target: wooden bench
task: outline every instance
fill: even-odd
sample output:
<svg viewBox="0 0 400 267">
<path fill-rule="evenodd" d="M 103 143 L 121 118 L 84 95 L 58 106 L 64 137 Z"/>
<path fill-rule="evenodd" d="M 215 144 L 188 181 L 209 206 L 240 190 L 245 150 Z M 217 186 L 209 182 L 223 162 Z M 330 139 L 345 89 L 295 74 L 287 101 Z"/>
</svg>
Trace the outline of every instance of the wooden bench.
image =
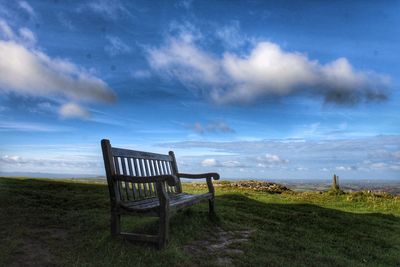
<svg viewBox="0 0 400 267">
<path fill-rule="evenodd" d="M 193 205 L 203 200 L 208 200 L 209 204 L 209 211 L 210 215 L 214 215 L 214 188 L 211 179 L 218 180 L 220 175 L 216 173 L 192 174 L 179 173 L 178 170 L 174 152 L 170 151 L 168 155 L 131 150 L 112 147 L 109 140 L 103 139 L 101 143 L 107 180 L 109 190 L 111 209 L 111 232 L 112 236 L 122 236 L 129 239 L 138 241 L 153 242 L 157 243 L 159 248 L 163 248 L 167 245 L 169 237 L 169 221 L 171 213 Z M 159 235 L 152 235 L 121 232 L 120 223 L 121 215 L 130 215 L 159 216 Z M 202 194 L 190 194 L 182 193 L 180 177 L 192 179 L 206 179 L 209 192 Z"/>
</svg>

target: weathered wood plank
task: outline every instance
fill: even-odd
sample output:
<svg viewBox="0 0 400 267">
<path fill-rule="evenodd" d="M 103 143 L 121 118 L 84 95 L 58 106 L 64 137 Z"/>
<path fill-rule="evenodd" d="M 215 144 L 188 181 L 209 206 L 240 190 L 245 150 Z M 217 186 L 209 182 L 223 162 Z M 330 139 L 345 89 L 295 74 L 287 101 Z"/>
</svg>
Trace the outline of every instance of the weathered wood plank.
<svg viewBox="0 0 400 267">
<path fill-rule="evenodd" d="M 144 159 L 139 159 L 139 168 L 141 172 L 143 177 L 150 176 L 145 172 L 144 165 Z M 148 190 L 146 185 L 148 184 L 146 183 L 142 183 L 143 189 L 144 197 L 148 197 Z"/>
<path fill-rule="evenodd" d="M 135 176 L 135 173 L 133 171 L 132 164 L 132 160 L 134 159 L 130 158 L 126 158 L 128 159 L 128 163 L 129 175 L 131 176 Z M 136 188 L 136 184 L 132 183 L 131 182 L 132 190 L 132 194 L 134 199 L 138 199 L 138 193 Z"/>
<path fill-rule="evenodd" d="M 122 157 L 121 156 L 122 174 L 124 175 L 128 175 L 127 169 L 126 166 L 126 158 Z M 126 180 L 125 182 L 125 187 L 126 199 L 129 200 L 131 199 L 130 195 L 129 184 Z"/>
<path fill-rule="evenodd" d="M 136 176 L 142 176 L 142 173 L 140 171 L 139 166 L 138 168 L 139 159 L 134 158 L 133 160 Z M 139 199 L 143 197 L 144 197 L 143 191 L 140 184 L 137 184 L 138 191 L 139 197 Z"/>
<path fill-rule="evenodd" d="M 143 160 L 144 162 L 145 169 L 146 173 L 148 176 L 152 176 L 152 174 L 150 172 L 149 164 L 149 160 L 145 160 L 147 159 Z M 154 192 L 152 188 L 152 184 L 150 182 L 146 184 L 148 188 L 148 195 L 150 196 L 154 196 Z"/>
<path fill-rule="evenodd" d="M 141 234 L 133 233 L 121 232 L 120 235 L 122 237 L 125 239 L 134 241 L 151 242 L 158 243 L 159 237 L 156 235 Z"/>
<path fill-rule="evenodd" d="M 210 193 L 198 194 L 194 195 L 181 193 L 182 194 L 170 195 L 169 200 L 170 206 L 182 207 L 186 207 L 191 205 L 191 203 L 196 203 L 199 201 L 207 199 L 210 199 L 214 196 Z M 138 201 L 125 202 L 121 204 L 124 208 L 132 210 L 148 210 L 156 208 L 160 206 L 159 198 L 149 198 Z"/>
<path fill-rule="evenodd" d="M 111 147 L 113 156 L 124 157 L 128 157 L 145 159 L 162 160 L 170 161 L 171 159 L 169 155 L 160 154 L 147 152 L 131 150 L 113 147 L 112 148 Z"/>
<path fill-rule="evenodd" d="M 175 155 L 173 151 L 169 151 L 169 155 L 171 159 L 170 166 L 171 164 L 172 174 L 177 175 L 179 173 L 177 164 Z M 182 188 L 180 178 L 179 180 L 179 184 L 176 185 L 176 189 L 177 193 L 182 193 Z"/>
<path fill-rule="evenodd" d="M 165 191 L 165 187 L 163 183 L 161 182 L 157 182 L 156 187 L 157 185 L 157 191 L 159 195 L 158 194 L 160 206 L 159 211 L 160 220 L 159 218 L 159 238 L 158 245 L 160 249 L 164 248 L 167 245 L 169 237 L 169 215 L 170 217 L 169 210 L 169 197 L 167 193 Z"/>
<path fill-rule="evenodd" d="M 117 174 L 123 174 L 120 172 L 119 157 L 114 156 L 115 170 Z M 116 181 L 117 186 L 119 193 L 120 198 L 123 202 L 125 200 L 124 196 L 121 191 L 121 188 L 122 182 L 118 181 Z"/>
<path fill-rule="evenodd" d="M 156 174 L 157 176 L 154 165 L 154 160 L 150 160 L 149 162 L 151 171 L 151 174 L 155 176 Z M 152 184 L 154 191 L 154 196 L 157 196 L 156 184 L 154 183 L 152 183 Z"/>
</svg>

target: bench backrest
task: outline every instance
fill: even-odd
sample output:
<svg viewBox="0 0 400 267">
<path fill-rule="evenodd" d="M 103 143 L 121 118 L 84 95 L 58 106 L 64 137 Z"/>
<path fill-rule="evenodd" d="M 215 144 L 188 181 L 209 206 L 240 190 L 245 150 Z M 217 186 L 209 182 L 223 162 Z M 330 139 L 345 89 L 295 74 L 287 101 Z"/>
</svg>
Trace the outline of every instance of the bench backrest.
<svg viewBox="0 0 400 267">
<path fill-rule="evenodd" d="M 112 201 L 125 201 L 138 200 L 157 197 L 156 186 L 154 183 L 135 183 L 124 181 L 116 181 L 113 177 L 113 175 L 127 175 L 133 177 L 141 177 L 170 174 L 177 174 L 178 172 L 176 161 L 174 153 L 171 150 L 168 155 L 145 152 L 112 147 L 109 140 L 103 139 L 101 142 L 107 179 L 111 200 Z M 170 194 L 177 194 L 182 192 L 180 180 L 176 186 L 170 186 L 166 184 L 166 191 Z"/>
</svg>

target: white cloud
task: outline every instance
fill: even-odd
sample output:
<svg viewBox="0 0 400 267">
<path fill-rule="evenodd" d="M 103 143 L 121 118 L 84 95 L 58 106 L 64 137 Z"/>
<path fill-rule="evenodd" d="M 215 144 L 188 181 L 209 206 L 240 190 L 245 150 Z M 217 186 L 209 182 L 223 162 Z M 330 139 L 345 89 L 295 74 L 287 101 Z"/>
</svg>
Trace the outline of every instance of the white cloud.
<svg viewBox="0 0 400 267">
<path fill-rule="evenodd" d="M 222 162 L 219 161 L 213 158 L 207 158 L 202 161 L 201 164 L 204 167 L 217 167 L 232 168 L 245 167 L 242 163 L 236 160 L 229 160 Z"/>
<path fill-rule="evenodd" d="M 377 170 L 383 170 L 387 168 L 388 168 L 388 164 L 383 162 L 378 162 L 370 164 L 370 169 Z"/>
<path fill-rule="evenodd" d="M 19 34 L 24 43 L 29 44 L 27 45 L 33 46 L 36 42 L 36 38 L 33 32 L 26 28 L 20 28 L 19 30 Z"/>
<path fill-rule="evenodd" d="M 8 92 L 15 92 L 19 94 L 24 95 L 47 97 L 61 97 L 78 101 L 113 102 L 115 99 L 115 95 L 105 82 L 91 74 L 91 73 L 67 60 L 56 58 L 51 58 L 44 53 L 30 46 L 26 43 L 35 44 L 35 36 L 29 29 L 23 28 L 19 29 L 19 35 L 14 33 L 5 21 L 0 20 L 0 33 L 4 40 L 0 40 L 0 90 Z"/>
<path fill-rule="evenodd" d="M 78 11 L 86 10 L 90 10 L 107 18 L 113 19 L 113 20 L 117 19 L 122 15 L 127 15 L 132 16 L 131 12 L 125 6 L 121 1 L 117 0 L 93 0 L 87 3 L 86 3 L 78 8 Z"/>
<path fill-rule="evenodd" d="M 3 121 L 4 122 L 0 122 L 0 131 L 8 131 L 29 132 L 54 132 L 67 131 L 71 130 L 65 127 L 59 127 L 51 125 L 42 124 L 27 122 L 14 122 L 16 121 L 11 122 Z"/>
<path fill-rule="evenodd" d="M 197 84 L 205 85 L 206 84 L 216 85 L 221 83 L 221 77 L 219 76 L 220 70 L 220 66 L 218 60 L 209 54 L 197 47 L 189 40 L 171 38 L 166 45 L 158 49 L 148 49 L 148 59 L 150 64 L 153 69 L 170 77 L 179 79 L 183 83 L 190 87 L 195 87 L 197 90 Z"/>
<path fill-rule="evenodd" d="M 5 20 L 0 19 L 0 40 L 7 41 L 14 41 L 22 44 L 29 47 L 33 46 L 36 42 L 36 38 L 33 32 L 28 29 L 23 27 L 18 29 L 18 34 L 14 32 Z"/>
<path fill-rule="evenodd" d="M 240 167 L 244 167 L 244 166 L 241 162 L 234 160 L 230 160 L 228 161 L 224 161 L 222 164 L 223 167 L 235 168 Z"/>
<path fill-rule="evenodd" d="M 12 41 L 0 41 L 0 89 L 6 91 L 12 91 L 23 94 L 38 96 L 62 95 L 66 97 L 78 100 L 91 101 L 114 102 L 115 96 L 106 83 L 70 62 L 62 59 L 52 59 L 40 51 L 27 49 L 22 45 Z"/>
<path fill-rule="evenodd" d="M 263 178 L 262 170 L 271 177 L 275 175 L 281 178 L 289 179 L 293 177 L 312 178 L 319 178 L 339 172 L 347 179 L 359 178 L 384 179 L 389 177 L 397 178 L 400 167 L 400 162 L 396 156 L 400 146 L 400 135 L 386 136 L 379 135 L 372 137 L 363 137 L 344 139 L 320 139 L 316 140 L 292 139 L 281 139 L 217 141 L 188 141 L 163 144 L 159 145 L 176 151 L 177 155 L 183 156 L 187 162 L 191 162 L 191 171 L 202 171 L 206 169 L 196 169 L 204 159 L 212 159 L 205 162 L 205 165 L 217 167 L 221 170 L 222 175 L 236 177 L 237 171 L 245 165 L 246 172 L 240 176 L 248 178 L 250 168 L 257 173 L 253 177 Z M 240 166 L 229 168 L 223 168 L 223 165 L 235 165 L 229 161 L 240 161 Z M 185 155 L 189 150 L 193 155 Z"/>
<path fill-rule="evenodd" d="M 256 158 L 257 162 L 259 162 L 259 166 L 263 166 L 262 167 L 269 165 L 276 164 L 286 163 L 289 161 L 280 158 L 278 155 L 268 154 L 268 153 L 263 156 L 260 156 Z"/>
<path fill-rule="evenodd" d="M 1 156 L 0 161 L 1 161 L 5 163 L 10 163 L 10 164 L 23 162 L 25 161 L 22 161 L 21 157 L 17 156 L 12 156 L 6 155 L 2 157 Z"/>
<path fill-rule="evenodd" d="M 63 105 L 62 105 L 59 110 L 59 112 L 62 118 L 72 118 L 87 119 L 90 117 L 90 113 L 87 110 L 75 103 L 68 103 Z"/>
<path fill-rule="evenodd" d="M 135 70 L 131 72 L 132 76 L 137 79 L 145 79 L 151 77 L 151 75 L 150 71 L 146 70 Z"/>
<path fill-rule="evenodd" d="M 36 14 L 34 10 L 30 4 L 28 2 L 24 1 L 19 1 L 18 3 L 19 7 L 25 11 L 32 19 L 36 18 Z"/>
<path fill-rule="evenodd" d="M 233 21 L 231 24 L 220 27 L 216 30 L 216 37 L 220 40 L 221 40 L 224 46 L 225 47 L 229 49 L 236 49 L 241 47 L 251 41 L 250 39 L 245 36 L 243 36 L 240 32 L 240 26 L 239 21 Z"/>
<path fill-rule="evenodd" d="M 5 39 L 13 39 L 15 38 L 13 30 L 11 28 L 4 20 L 0 19 L 0 36 Z"/>
<path fill-rule="evenodd" d="M 15 155 L 6 155 L 0 157 L 0 163 L 2 163 L 2 166 L 7 166 L 7 170 L 14 170 L 19 172 L 24 171 L 28 171 L 30 172 L 35 171 L 44 172 L 48 171 L 61 173 L 62 172 L 66 172 L 70 173 L 77 172 L 91 173 L 94 170 L 100 170 L 102 164 L 99 158 L 94 158 L 86 156 L 69 156 L 66 160 L 65 156 L 52 158 L 39 157 L 33 158 L 23 157 Z"/>
<path fill-rule="evenodd" d="M 114 36 L 106 36 L 106 38 L 109 42 L 109 44 L 105 46 L 105 50 L 110 56 L 114 56 L 122 54 L 126 54 L 130 52 L 131 52 L 131 48 L 126 44 L 118 37 Z"/>
<path fill-rule="evenodd" d="M 213 167 L 220 166 L 220 164 L 216 159 L 212 158 L 207 158 L 209 159 L 204 159 L 201 163 L 202 166 L 205 167 Z"/>
<path fill-rule="evenodd" d="M 373 73 L 354 70 L 346 58 L 340 58 L 322 65 L 317 60 L 311 60 L 304 54 L 297 52 L 283 51 L 279 45 L 271 42 L 260 42 L 253 47 L 249 54 L 238 54 L 225 52 L 219 57 L 208 52 L 191 38 L 185 38 L 181 36 L 191 36 L 189 31 L 186 35 L 181 32 L 177 37 L 169 37 L 163 46 L 156 48 L 148 49 L 148 60 L 150 65 L 155 71 L 172 79 L 177 79 L 189 88 L 198 90 L 203 93 L 217 103 L 227 104 L 236 103 L 249 103 L 270 96 L 284 96 L 302 93 L 322 96 L 326 101 L 341 104 L 352 104 L 360 101 L 383 100 L 387 97 L 384 89 L 389 85 L 389 78 Z M 220 36 L 226 39 L 232 38 L 234 30 L 220 31 Z"/>
</svg>

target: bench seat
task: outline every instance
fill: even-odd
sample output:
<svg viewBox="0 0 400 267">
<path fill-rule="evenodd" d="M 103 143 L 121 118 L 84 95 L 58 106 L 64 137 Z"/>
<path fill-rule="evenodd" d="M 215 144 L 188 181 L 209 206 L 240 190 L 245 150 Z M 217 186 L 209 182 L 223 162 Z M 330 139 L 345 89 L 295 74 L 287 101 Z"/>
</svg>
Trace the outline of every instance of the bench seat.
<svg viewBox="0 0 400 267">
<path fill-rule="evenodd" d="M 178 210 L 187 206 L 195 204 L 203 200 L 208 199 L 212 199 L 214 194 L 210 193 L 198 194 L 193 194 L 181 193 L 179 194 L 174 194 L 170 195 L 169 202 L 170 208 Z M 158 210 L 160 206 L 159 198 L 148 198 L 148 199 L 129 201 L 121 203 L 121 207 L 127 211 L 142 212 L 147 212 L 153 210 Z"/>
</svg>

